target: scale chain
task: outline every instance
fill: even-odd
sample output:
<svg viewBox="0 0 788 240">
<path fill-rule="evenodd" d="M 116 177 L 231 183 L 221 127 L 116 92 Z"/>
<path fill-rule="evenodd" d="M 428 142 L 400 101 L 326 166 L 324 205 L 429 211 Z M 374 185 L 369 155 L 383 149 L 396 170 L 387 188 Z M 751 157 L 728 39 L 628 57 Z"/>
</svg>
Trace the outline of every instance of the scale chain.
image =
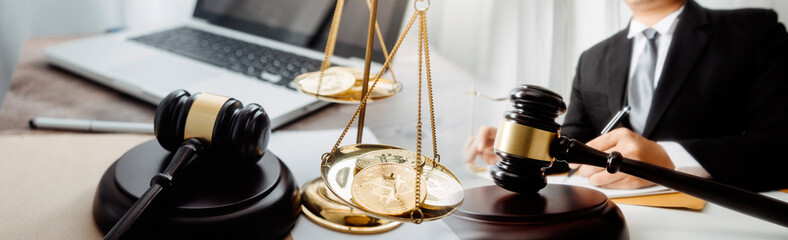
<svg viewBox="0 0 788 240">
<path fill-rule="evenodd" d="M 421 176 L 423 172 L 423 168 L 422 164 L 423 158 L 421 153 L 422 147 L 421 143 L 422 137 L 422 122 L 421 118 L 422 98 L 422 82 L 423 50 L 423 43 L 424 33 L 423 28 L 424 16 L 423 12 L 419 12 L 419 33 L 418 56 L 418 92 L 417 135 L 417 165 L 416 170 L 417 172 L 415 186 L 415 205 L 414 209 L 420 209 L 421 205 L 420 197 L 421 193 L 420 182 L 421 184 Z M 415 218 L 411 220 L 418 221 Z"/>
<path fill-rule="evenodd" d="M 330 152 L 323 154 L 322 159 L 325 164 L 331 161 L 344 138 L 362 109 L 364 108 L 371 93 L 382 75 L 390 65 L 392 60 L 417 17 L 419 18 L 418 77 L 418 112 L 417 135 L 417 169 L 415 192 L 415 207 L 410 213 L 410 217 L 414 223 L 419 224 L 423 222 L 424 216 L 421 208 L 422 202 L 420 201 L 421 191 L 420 185 L 422 180 L 424 158 L 421 153 L 422 127 L 421 111 L 422 101 L 422 67 L 424 67 L 428 91 L 428 100 L 430 107 L 431 134 L 432 138 L 434 160 L 432 170 L 436 168 L 439 161 L 440 157 L 437 153 L 436 135 L 434 113 L 434 103 L 429 55 L 426 19 L 426 13 L 428 6 L 423 9 L 416 8 L 416 10 L 393 48 L 390 55 L 386 56 L 386 60 L 382 68 L 376 77 L 368 92 L 362 98 L 358 107 Z M 419 0 L 416 2 L 422 2 L 425 0 Z M 320 81 L 322 81 L 322 72 Z"/>
<path fill-rule="evenodd" d="M 433 92 L 430 63 L 429 44 L 428 38 L 427 29 L 425 10 L 421 14 L 425 15 L 421 24 L 423 25 L 424 33 L 423 43 L 425 50 L 425 58 L 426 64 L 425 64 L 427 80 L 430 113 L 431 129 L 432 133 L 433 155 L 434 162 L 432 163 L 434 168 L 440 161 L 440 157 L 438 153 L 437 146 L 436 130 L 435 125 L 434 102 Z"/>
<path fill-rule="evenodd" d="M 338 0 L 334 10 L 334 14 L 330 28 L 326 46 L 324 53 L 324 58 L 321 66 L 317 89 L 315 96 L 317 98 L 321 97 L 320 92 L 322 86 L 322 82 L 325 74 L 325 70 L 330 67 L 331 61 L 336 44 L 336 40 L 344 6 L 344 0 Z M 377 20 L 375 20 L 375 32 L 378 37 L 380 46 L 381 46 L 384 57 L 388 58 L 389 54 Z M 392 67 L 389 67 L 393 82 L 397 82 L 397 80 Z M 368 8 L 371 12 L 372 6 L 370 0 L 366 0 Z"/>
<path fill-rule="evenodd" d="M 375 31 L 379 41 L 383 55 L 387 58 L 389 55 L 387 48 L 377 20 L 375 22 Z M 394 82 L 398 82 L 397 81 L 396 77 L 394 73 L 393 67 L 389 66 L 389 72 L 392 78 L 393 83 Z M 372 6 L 372 2 L 371 4 L 370 0 L 366 0 L 368 8 L 371 12 Z"/>
<path fill-rule="evenodd" d="M 327 43 L 324 55 L 324 59 L 321 65 L 321 67 L 316 94 L 316 98 L 319 98 L 323 80 L 325 74 L 325 70 L 330 66 L 330 60 L 333 55 L 334 50 L 336 41 L 336 38 L 341 19 L 341 17 L 344 5 L 344 0 L 337 0 L 337 2 L 331 24 Z"/>
<path fill-rule="evenodd" d="M 416 126 L 416 157 L 417 161 L 416 174 L 416 208 L 421 208 L 421 201 L 418 200 L 421 194 L 421 175 L 423 170 L 423 166 L 421 164 L 424 159 L 421 155 L 421 94 L 422 68 L 423 64 L 422 60 L 423 54 L 422 56 L 424 45 L 424 23 L 424 15 L 419 11 L 419 72 L 418 111 L 418 118 Z"/>
<path fill-rule="evenodd" d="M 397 52 L 401 44 L 418 16 L 415 12 L 412 17 L 411 17 L 402 34 L 395 44 L 390 54 L 387 58 L 383 66 L 370 87 L 366 95 L 363 96 L 358 107 L 348 123 L 337 141 L 330 152 L 328 154 L 324 154 L 323 160 L 327 160 L 327 158 L 333 158 L 336 151 L 339 147 L 346 134 L 349 130 L 362 109 L 365 105 L 369 97 L 379 80 L 382 75 L 385 71 L 390 65 L 393 58 Z"/>
</svg>

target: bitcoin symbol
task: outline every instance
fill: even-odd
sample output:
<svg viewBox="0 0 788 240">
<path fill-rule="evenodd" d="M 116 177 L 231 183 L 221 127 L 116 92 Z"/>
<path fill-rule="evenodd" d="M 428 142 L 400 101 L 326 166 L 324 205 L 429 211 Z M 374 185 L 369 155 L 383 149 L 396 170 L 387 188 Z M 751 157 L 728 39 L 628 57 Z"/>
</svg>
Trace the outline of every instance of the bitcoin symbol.
<svg viewBox="0 0 788 240">
<path fill-rule="evenodd" d="M 361 207 L 366 210 L 385 215 L 398 215 L 406 213 L 415 207 L 415 195 L 414 190 L 415 185 L 416 171 L 410 168 L 400 164 L 385 163 L 371 166 L 360 171 L 354 178 L 351 188 L 352 200 Z M 426 191 L 426 186 L 425 181 L 421 181 L 421 190 Z M 426 198 L 426 194 L 421 194 L 420 199 L 422 201 Z"/>
<path fill-rule="evenodd" d="M 363 184 L 365 188 L 371 189 L 371 194 L 372 194 L 378 197 L 378 200 L 384 202 L 384 204 L 388 204 L 394 201 L 398 201 L 399 199 L 397 195 L 399 193 L 409 193 L 408 189 L 405 191 L 401 190 L 405 186 L 401 184 L 407 181 L 400 179 L 400 176 L 397 176 L 390 180 L 385 178 L 375 178 L 372 182 L 368 182 Z M 391 186 L 393 182 L 393 188 Z"/>
</svg>

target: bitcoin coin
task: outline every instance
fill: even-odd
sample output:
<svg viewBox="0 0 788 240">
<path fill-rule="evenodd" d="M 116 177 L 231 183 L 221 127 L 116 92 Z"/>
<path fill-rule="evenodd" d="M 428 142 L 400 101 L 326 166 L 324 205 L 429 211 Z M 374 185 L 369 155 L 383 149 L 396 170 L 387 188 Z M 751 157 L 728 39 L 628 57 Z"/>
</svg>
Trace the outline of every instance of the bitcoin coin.
<svg viewBox="0 0 788 240">
<path fill-rule="evenodd" d="M 356 81 L 356 80 L 352 73 L 340 69 L 331 68 L 324 70 L 324 75 L 321 84 L 320 79 L 320 71 L 301 74 L 294 79 L 295 85 L 300 90 L 310 94 L 318 94 L 318 86 L 320 95 L 335 95 L 346 91 L 352 88 Z"/>
<path fill-rule="evenodd" d="M 376 164 L 385 163 L 390 163 L 401 164 L 411 168 L 416 168 L 418 163 L 417 164 L 416 152 L 411 151 L 403 149 L 384 149 L 369 152 L 361 155 L 356 159 L 356 169 L 361 170 L 365 168 Z M 424 155 L 425 163 L 428 158 Z"/>
<path fill-rule="evenodd" d="M 347 97 L 360 99 L 363 85 L 363 78 L 364 72 L 360 69 L 349 67 L 331 67 L 330 69 L 347 72 L 352 74 L 356 80 L 353 86 L 347 91 L 340 96 Z M 383 98 L 391 96 L 399 91 L 401 87 L 401 85 L 381 76 L 375 88 L 370 94 L 370 98 L 374 99 L 379 98 Z M 377 75 L 377 71 L 369 75 L 368 88 L 371 88 Z"/>
<path fill-rule="evenodd" d="M 363 81 L 363 75 L 364 71 L 360 69 L 356 68 L 348 67 L 335 66 L 337 67 L 331 67 L 326 70 L 337 70 L 347 72 L 353 75 L 354 79 L 358 81 Z M 370 76 L 370 80 L 371 80 L 375 77 L 371 76 Z"/>
<path fill-rule="evenodd" d="M 352 201 L 365 210 L 384 215 L 401 215 L 410 212 L 415 206 L 415 189 L 417 172 L 412 168 L 399 164 L 384 163 L 370 166 L 362 170 L 355 176 L 351 186 Z M 427 194 L 426 182 L 422 180 L 420 183 L 420 201 L 423 202 Z"/>
<path fill-rule="evenodd" d="M 422 178 L 426 180 L 427 188 L 427 196 L 424 202 L 423 207 L 430 209 L 440 209 L 450 207 L 454 207 L 460 204 L 464 198 L 463 188 L 459 181 L 444 172 L 437 169 L 426 169 L 426 167 Z"/>
</svg>

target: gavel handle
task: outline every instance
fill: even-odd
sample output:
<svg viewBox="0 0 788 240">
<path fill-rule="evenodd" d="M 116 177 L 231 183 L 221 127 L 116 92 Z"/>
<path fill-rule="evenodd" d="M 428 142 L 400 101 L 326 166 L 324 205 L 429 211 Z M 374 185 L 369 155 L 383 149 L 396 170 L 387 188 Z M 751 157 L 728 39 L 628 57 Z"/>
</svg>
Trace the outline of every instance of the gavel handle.
<svg viewBox="0 0 788 240">
<path fill-rule="evenodd" d="M 172 187 L 173 177 L 178 172 L 198 157 L 202 151 L 202 145 L 200 141 L 196 139 L 188 139 L 178 149 L 165 170 L 155 175 L 151 180 L 149 189 L 142 195 L 120 219 L 107 234 L 103 240 L 133 239 L 139 232 L 141 228 L 149 219 L 151 215 L 156 213 L 162 202 L 161 197 L 156 197 L 165 193 Z"/>
<path fill-rule="evenodd" d="M 158 184 L 154 184 L 147 190 L 123 216 L 107 234 L 103 240 L 133 239 L 136 234 L 139 230 L 141 225 L 149 219 L 149 216 L 154 205 L 158 204 L 158 201 L 154 201 L 156 198 L 165 188 Z"/>
<path fill-rule="evenodd" d="M 675 190 L 757 218 L 788 227 L 788 203 L 766 196 L 684 173 L 643 162 L 624 158 L 617 151 L 609 154 L 594 149 L 574 140 L 562 137 L 551 145 L 551 153 L 557 159 L 573 163 L 586 164 L 605 168 L 612 173 L 619 171 L 656 183 Z"/>
</svg>

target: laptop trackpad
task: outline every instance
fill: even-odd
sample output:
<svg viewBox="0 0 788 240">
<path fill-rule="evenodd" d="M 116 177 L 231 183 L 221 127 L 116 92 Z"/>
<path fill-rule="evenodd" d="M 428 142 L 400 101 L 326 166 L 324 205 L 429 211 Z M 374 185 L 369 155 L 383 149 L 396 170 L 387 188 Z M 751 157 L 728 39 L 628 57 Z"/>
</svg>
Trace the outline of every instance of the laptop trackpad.
<svg viewBox="0 0 788 240">
<path fill-rule="evenodd" d="M 184 88 L 195 83 L 215 77 L 219 75 L 218 71 L 213 71 L 209 69 L 190 65 L 190 64 L 159 56 L 140 59 L 117 66 L 110 69 L 113 73 L 118 74 L 119 80 L 124 81 L 132 85 L 137 85 L 145 88 L 170 91 L 176 89 Z"/>
</svg>

